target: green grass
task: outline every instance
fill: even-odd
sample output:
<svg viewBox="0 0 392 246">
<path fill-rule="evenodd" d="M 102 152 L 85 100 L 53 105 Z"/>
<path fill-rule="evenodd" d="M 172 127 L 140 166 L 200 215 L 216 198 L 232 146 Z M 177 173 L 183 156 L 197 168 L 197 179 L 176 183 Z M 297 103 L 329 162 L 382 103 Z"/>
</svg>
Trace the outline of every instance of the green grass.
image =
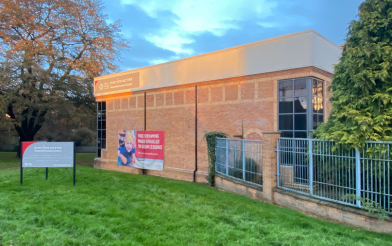
<svg viewBox="0 0 392 246">
<path fill-rule="evenodd" d="M 77 187 L 72 187 L 72 168 L 51 168 L 49 172 L 49 180 L 45 181 L 45 172 L 43 168 L 24 169 L 24 186 L 19 186 L 19 168 L 0 168 L 0 245 L 217 245 L 384 245 L 392 245 L 392 235 L 380 234 L 315 219 L 291 210 L 252 200 L 245 197 L 221 191 L 205 185 L 179 181 L 150 176 L 136 175 L 95 169 L 84 166 L 77 166 Z M 7 166 L 18 166 L 18 160 L 11 157 L 6 153 L 0 153 L 0 163 L 8 162 Z M 78 159 L 91 163 L 93 155 L 77 155 Z"/>
</svg>

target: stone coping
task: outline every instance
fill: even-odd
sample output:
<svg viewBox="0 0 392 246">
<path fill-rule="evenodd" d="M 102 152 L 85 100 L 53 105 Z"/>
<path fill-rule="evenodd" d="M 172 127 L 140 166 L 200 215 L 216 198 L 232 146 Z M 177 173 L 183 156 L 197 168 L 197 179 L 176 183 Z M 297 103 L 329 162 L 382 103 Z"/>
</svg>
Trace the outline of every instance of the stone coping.
<svg viewBox="0 0 392 246">
<path fill-rule="evenodd" d="M 242 185 L 246 187 L 254 189 L 259 191 L 263 191 L 263 187 L 253 184 L 247 182 L 234 178 L 230 177 L 217 173 L 215 173 L 215 177 L 216 176 L 220 178 L 224 179 L 237 184 Z"/>
<path fill-rule="evenodd" d="M 353 213 L 377 219 L 375 215 L 368 212 L 359 208 L 353 207 L 346 205 L 313 197 L 309 195 L 301 194 L 295 192 L 282 189 L 278 188 L 274 188 L 272 191 L 283 195 L 287 195 L 304 201 L 316 203 L 317 204 L 326 206 L 338 209 L 344 211 Z M 384 221 L 392 222 L 392 221 L 391 217 L 390 219 L 385 219 Z"/>
</svg>

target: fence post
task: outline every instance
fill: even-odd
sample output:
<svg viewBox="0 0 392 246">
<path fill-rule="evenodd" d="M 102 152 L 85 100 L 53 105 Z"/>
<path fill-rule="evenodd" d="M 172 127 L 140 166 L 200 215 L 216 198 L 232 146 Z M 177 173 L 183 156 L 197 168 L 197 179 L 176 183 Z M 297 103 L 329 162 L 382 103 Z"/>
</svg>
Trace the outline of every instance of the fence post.
<svg viewBox="0 0 392 246">
<path fill-rule="evenodd" d="M 262 167 L 263 189 L 262 196 L 264 201 L 274 203 L 274 189 L 277 188 L 277 164 L 278 166 L 277 157 L 277 153 L 275 152 L 276 142 L 280 136 L 280 132 L 262 132 Z"/>
<path fill-rule="evenodd" d="M 354 150 L 356 151 L 356 197 L 361 197 L 361 164 L 360 153 L 358 149 Z M 356 200 L 356 205 L 359 207 L 361 207 L 361 203 L 357 198 Z"/>
<path fill-rule="evenodd" d="M 228 150 L 229 152 L 228 147 L 228 140 L 226 137 L 226 174 L 228 177 Z"/>
<path fill-rule="evenodd" d="M 245 173 L 246 165 L 245 150 L 245 141 L 246 140 L 242 139 L 242 150 L 243 154 L 242 154 L 243 170 L 243 179 L 245 182 Z"/>
<path fill-rule="evenodd" d="M 308 175 L 309 185 L 309 189 L 310 195 L 313 195 L 313 153 L 312 144 L 313 140 L 311 139 L 308 140 L 309 156 L 309 164 L 308 169 L 309 171 Z"/>
<path fill-rule="evenodd" d="M 234 140 L 234 162 L 233 165 L 235 169 L 236 167 L 237 158 L 236 160 L 237 157 L 237 140 Z"/>
</svg>

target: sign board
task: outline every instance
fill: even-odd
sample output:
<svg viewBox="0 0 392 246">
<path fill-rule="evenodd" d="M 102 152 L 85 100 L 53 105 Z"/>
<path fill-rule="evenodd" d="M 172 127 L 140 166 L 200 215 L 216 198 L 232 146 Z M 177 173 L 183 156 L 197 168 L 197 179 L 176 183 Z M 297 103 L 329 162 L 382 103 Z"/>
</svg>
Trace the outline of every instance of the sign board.
<svg viewBox="0 0 392 246">
<path fill-rule="evenodd" d="M 26 168 L 29 167 L 74 167 L 74 142 L 22 142 L 22 167 Z"/>
<path fill-rule="evenodd" d="M 118 146 L 118 165 L 135 167 L 143 169 L 156 170 L 160 171 L 163 170 L 164 152 L 164 131 L 142 131 L 126 130 L 122 130 L 118 132 L 119 145 Z"/>
<path fill-rule="evenodd" d="M 94 81 L 94 93 L 95 95 L 102 94 L 111 94 L 121 92 L 129 91 L 133 88 L 136 88 L 140 86 L 140 78 L 139 72 L 135 73 L 123 75 L 121 75 L 114 77 L 95 80 Z"/>
<path fill-rule="evenodd" d="M 74 142 L 21 142 L 20 151 L 21 151 L 20 178 L 20 184 L 23 185 L 23 168 L 42 167 L 46 167 L 46 180 L 48 180 L 48 167 L 73 167 L 73 184 L 75 187 L 76 179 L 75 152 L 75 146 Z"/>
</svg>

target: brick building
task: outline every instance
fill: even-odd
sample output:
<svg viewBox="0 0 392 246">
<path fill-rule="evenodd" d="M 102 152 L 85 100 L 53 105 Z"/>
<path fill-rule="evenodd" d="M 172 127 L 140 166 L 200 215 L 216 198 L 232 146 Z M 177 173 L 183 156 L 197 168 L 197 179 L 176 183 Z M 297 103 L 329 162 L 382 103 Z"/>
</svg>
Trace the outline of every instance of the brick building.
<svg viewBox="0 0 392 246">
<path fill-rule="evenodd" d="M 278 131 L 285 137 L 307 137 L 316 126 L 327 119 L 330 108 L 328 101 L 329 95 L 326 89 L 331 83 L 333 64 L 337 63 L 341 53 L 340 47 L 313 30 L 301 32 L 209 53 L 161 64 L 113 74 L 95 78 L 94 92 L 98 106 L 98 156 L 95 160 L 95 167 L 104 169 L 135 173 L 141 173 L 140 169 L 117 165 L 118 143 L 118 131 L 123 129 L 138 130 L 161 130 L 165 132 L 165 155 L 163 171 L 148 170 L 147 174 L 191 181 L 196 177 L 196 182 L 206 182 L 208 163 L 206 142 L 203 137 L 206 131 L 223 131 L 231 136 L 244 134 L 245 139 L 263 139 L 263 132 Z"/>
</svg>

